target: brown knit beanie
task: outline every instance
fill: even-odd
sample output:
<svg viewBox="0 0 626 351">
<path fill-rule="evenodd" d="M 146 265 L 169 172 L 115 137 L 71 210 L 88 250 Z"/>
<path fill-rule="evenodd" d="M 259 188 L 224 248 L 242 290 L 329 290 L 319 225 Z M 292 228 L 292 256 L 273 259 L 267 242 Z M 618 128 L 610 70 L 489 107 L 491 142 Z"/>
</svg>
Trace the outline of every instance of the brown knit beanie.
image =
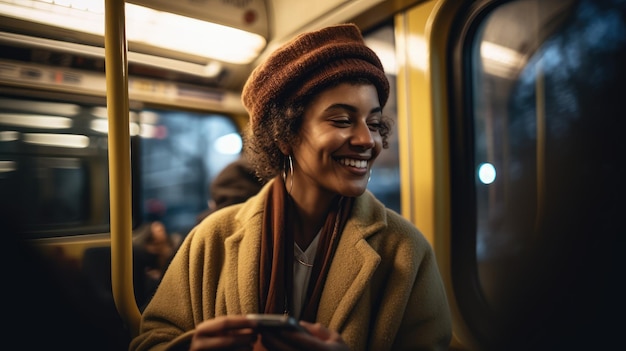
<svg viewBox="0 0 626 351">
<path fill-rule="evenodd" d="M 242 91 L 242 101 L 250 116 L 250 123 L 253 127 L 260 121 L 268 118 L 268 104 L 283 106 L 306 96 L 314 95 L 326 87 L 339 80 L 362 77 L 368 79 L 376 86 L 381 107 L 387 102 L 389 91 L 389 83 L 380 60 L 376 54 L 365 44 L 359 28 L 353 24 L 344 24 L 324 28 L 320 30 L 299 35 L 271 54 L 264 63 L 258 66 L 249 77 Z"/>
</svg>

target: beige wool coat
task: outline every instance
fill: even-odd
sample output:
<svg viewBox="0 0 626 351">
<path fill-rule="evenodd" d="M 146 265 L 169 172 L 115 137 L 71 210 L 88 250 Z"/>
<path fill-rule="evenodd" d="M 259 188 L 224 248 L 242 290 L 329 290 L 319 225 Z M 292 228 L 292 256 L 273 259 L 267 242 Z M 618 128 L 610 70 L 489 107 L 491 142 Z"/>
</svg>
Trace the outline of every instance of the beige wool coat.
<svg viewBox="0 0 626 351">
<path fill-rule="evenodd" d="M 347 221 L 330 268 L 318 310 L 317 321 L 341 334 L 351 350 L 391 351 L 410 350 L 447 350 L 451 335 L 451 319 L 444 289 L 432 248 L 420 232 L 409 221 L 385 207 L 367 191 L 355 200 L 352 217 Z M 271 181 L 256 195 L 243 204 L 234 205 L 216 212 L 205 219 L 188 234 L 175 256 L 153 298 L 142 314 L 140 333 L 131 343 L 130 350 L 187 350 L 196 324 L 219 315 L 255 313 L 259 312 L 259 277 L 260 237 L 265 198 Z"/>
</svg>

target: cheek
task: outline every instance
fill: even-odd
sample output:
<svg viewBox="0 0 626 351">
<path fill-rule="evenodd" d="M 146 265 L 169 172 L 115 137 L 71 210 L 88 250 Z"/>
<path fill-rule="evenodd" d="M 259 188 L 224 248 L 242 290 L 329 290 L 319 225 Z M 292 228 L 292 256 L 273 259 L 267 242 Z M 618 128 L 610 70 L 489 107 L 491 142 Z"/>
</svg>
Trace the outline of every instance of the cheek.
<svg viewBox="0 0 626 351">
<path fill-rule="evenodd" d="M 336 144 L 338 144 L 338 137 L 336 133 L 331 133 L 322 129 L 308 129 L 302 131 L 301 136 L 299 147 L 303 151 L 314 152 L 318 152 L 324 149 L 331 148 Z"/>
<path fill-rule="evenodd" d="M 377 156 L 382 152 L 383 148 L 382 136 L 378 135 L 380 134 L 375 134 L 374 137 L 375 145 L 373 149 L 373 155 L 376 156 Z"/>
</svg>

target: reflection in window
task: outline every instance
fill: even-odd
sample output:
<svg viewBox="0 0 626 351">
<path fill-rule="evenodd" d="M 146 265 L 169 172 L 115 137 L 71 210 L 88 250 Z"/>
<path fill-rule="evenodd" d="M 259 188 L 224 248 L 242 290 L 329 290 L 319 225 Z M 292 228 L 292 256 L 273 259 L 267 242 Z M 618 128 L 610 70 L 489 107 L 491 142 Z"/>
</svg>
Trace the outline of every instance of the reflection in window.
<svg viewBox="0 0 626 351">
<path fill-rule="evenodd" d="M 610 253 L 618 231 L 624 232 L 618 224 L 619 213 L 624 213 L 624 163 L 618 159 L 625 154 L 622 83 L 626 80 L 626 4 L 622 1 L 553 1 L 526 0 L 511 2 L 499 7 L 487 18 L 475 38 L 473 55 L 474 163 L 477 176 L 483 164 L 493 165 L 496 177 L 493 183 L 481 182 L 478 176 L 475 184 L 477 213 L 476 249 L 480 287 L 495 316 L 523 312 L 523 307 L 535 302 L 546 315 L 557 309 L 573 292 L 584 291 L 589 281 L 596 281 L 599 273 L 588 267 L 611 267 L 612 262 L 593 262 L 614 259 Z M 596 285 L 594 294 L 603 294 L 602 287 Z M 518 13 L 530 14 L 521 18 Z"/>
</svg>

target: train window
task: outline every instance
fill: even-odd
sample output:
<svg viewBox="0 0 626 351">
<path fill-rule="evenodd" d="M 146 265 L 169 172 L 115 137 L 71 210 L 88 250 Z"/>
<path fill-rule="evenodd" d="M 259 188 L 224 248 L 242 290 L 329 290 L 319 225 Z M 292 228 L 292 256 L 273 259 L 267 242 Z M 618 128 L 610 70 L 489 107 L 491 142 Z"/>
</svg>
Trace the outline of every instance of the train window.
<svg viewBox="0 0 626 351">
<path fill-rule="evenodd" d="M 618 215 L 624 212 L 624 164 L 619 159 L 626 149 L 621 134 L 624 130 L 623 103 L 620 86 L 626 80 L 626 7 L 623 1 L 601 0 L 558 1 L 519 0 L 503 2 L 481 2 L 490 6 L 474 7 L 473 22 L 466 27 L 457 49 L 458 65 L 462 65 L 458 79 L 465 82 L 464 109 L 458 114 L 452 134 L 464 147 L 453 150 L 453 205 L 452 209 L 453 277 L 461 311 L 482 344 L 496 347 L 514 339 L 541 342 L 544 350 L 551 345 L 564 345 L 563 335 L 587 334 L 612 329 L 605 321 L 616 295 L 612 285 L 619 255 L 617 233 L 623 230 Z M 591 300 L 595 306 L 585 305 Z"/>
<path fill-rule="evenodd" d="M 367 45 L 380 57 L 384 67 L 386 75 L 390 82 L 390 95 L 387 103 L 384 109 L 384 113 L 393 119 L 395 123 L 388 139 L 389 148 L 383 150 L 372 168 L 372 173 L 368 187 L 371 192 L 388 207 L 400 213 L 400 185 L 399 162 L 399 152 L 397 126 L 397 109 L 395 88 L 395 84 L 397 73 L 395 59 L 395 44 L 394 39 L 393 24 L 386 23 L 381 26 L 364 34 L 364 39 Z"/>
<path fill-rule="evenodd" d="M 142 180 L 142 208 L 143 218 L 148 221 L 158 219 L 163 222 L 170 233 L 177 233 L 184 236 L 196 223 L 198 215 L 207 208 L 209 199 L 209 185 L 213 178 L 229 163 L 240 157 L 242 146 L 241 136 L 237 127 L 232 119 L 221 115 L 210 115 L 190 112 L 159 110 L 146 110 L 141 112 L 142 126 L 141 168 Z"/>
<path fill-rule="evenodd" d="M 3 209 L 9 209 L 19 216 L 20 232 L 28 239 L 109 232 L 108 146 L 107 135 L 108 124 L 106 108 L 90 100 L 68 97 L 68 102 L 1 95 L 0 100 L 0 194 Z M 171 233 L 186 234 L 196 223 L 196 218 L 207 206 L 209 198 L 208 185 L 222 168 L 240 156 L 241 138 L 235 122 L 230 117 L 174 110 L 138 109 L 131 112 L 131 154 L 133 185 L 133 226 L 155 219 L 162 220 Z"/>
<path fill-rule="evenodd" d="M 30 238 L 37 238 L 101 232 L 108 231 L 109 211 L 108 201 L 107 146 L 106 132 L 101 122 L 106 122 L 93 106 L 68 102 L 42 100 L 2 95 L 0 101 L 0 188 L 3 209 L 10 209 L 18 218 L 24 235 Z"/>
</svg>

